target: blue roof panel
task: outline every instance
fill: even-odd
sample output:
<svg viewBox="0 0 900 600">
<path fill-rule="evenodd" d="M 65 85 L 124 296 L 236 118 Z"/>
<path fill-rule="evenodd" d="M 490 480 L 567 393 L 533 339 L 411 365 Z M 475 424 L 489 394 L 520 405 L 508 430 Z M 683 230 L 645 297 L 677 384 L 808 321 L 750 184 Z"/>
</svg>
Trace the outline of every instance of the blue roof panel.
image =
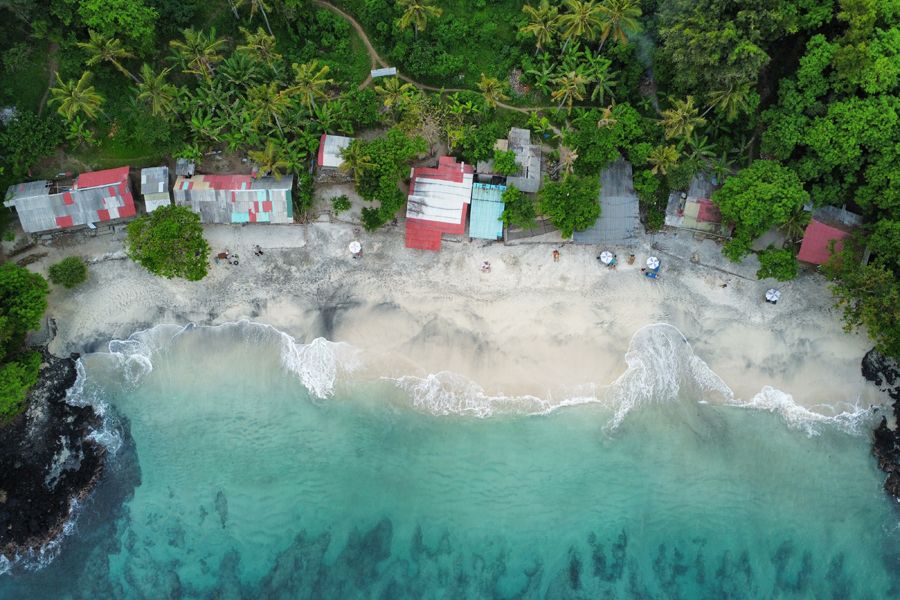
<svg viewBox="0 0 900 600">
<path fill-rule="evenodd" d="M 492 185 L 475 183 L 473 187 L 471 206 L 471 216 L 469 228 L 469 236 L 473 238 L 496 240 L 503 236 L 503 224 L 501 218 L 504 208 L 502 195 L 507 187 L 500 185 Z"/>
</svg>

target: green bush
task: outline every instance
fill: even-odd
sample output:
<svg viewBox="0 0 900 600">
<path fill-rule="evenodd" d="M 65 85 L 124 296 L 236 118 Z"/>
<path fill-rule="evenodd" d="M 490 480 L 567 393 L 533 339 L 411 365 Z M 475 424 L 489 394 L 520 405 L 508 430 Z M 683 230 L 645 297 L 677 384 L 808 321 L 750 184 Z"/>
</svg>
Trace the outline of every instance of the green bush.
<svg viewBox="0 0 900 600">
<path fill-rule="evenodd" d="M 563 238 L 571 238 L 575 230 L 582 230 L 591 226 L 600 215 L 599 192 L 599 177 L 569 175 L 559 182 L 548 182 L 539 192 L 540 209 L 541 213 L 547 216 L 560 231 Z"/>
<path fill-rule="evenodd" d="M 494 172 L 505 176 L 514 175 L 519 171 L 519 167 L 516 161 L 516 156 L 514 151 L 509 151 L 495 150 L 493 158 L 493 168 Z"/>
<path fill-rule="evenodd" d="M 770 248 L 759 253 L 760 267 L 756 274 L 758 279 L 773 278 L 779 281 L 788 281 L 796 278 L 798 271 L 798 265 L 796 257 L 792 251 L 788 249 L 778 249 Z"/>
<path fill-rule="evenodd" d="M 28 391 L 37 381 L 41 360 L 40 354 L 36 352 L 26 352 L 17 361 L 8 362 L 0 366 L 0 422 L 4 422 L 21 412 L 24 408 Z"/>
<path fill-rule="evenodd" d="M 506 226 L 515 226 L 526 230 L 533 229 L 536 225 L 535 217 L 536 213 L 534 201 L 520 190 L 513 186 L 509 186 L 502 196 L 504 204 L 504 210 L 502 214 L 502 220 Z"/>
<path fill-rule="evenodd" d="M 332 199 L 332 209 L 335 215 L 337 215 L 350 209 L 352 204 L 348 196 L 346 195 L 342 195 Z"/>
<path fill-rule="evenodd" d="M 48 272 L 51 282 L 57 285 L 62 285 L 67 288 L 72 288 L 84 282 L 87 277 L 87 266 L 83 259 L 79 257 L 72 256 L 50 266 Z"/>
<path fill-rule="evenodd" d="M 204 238 L 199 216 L 187 208 L 178 206 L 163 206 L 148 214 L 133 220 L 127 227 L 126 247 L 129 256 L 152 273 L 166 278 L 181 277 L 194 282 L 201 279 L 207 275 L 210 247 Z"/>
</svg>

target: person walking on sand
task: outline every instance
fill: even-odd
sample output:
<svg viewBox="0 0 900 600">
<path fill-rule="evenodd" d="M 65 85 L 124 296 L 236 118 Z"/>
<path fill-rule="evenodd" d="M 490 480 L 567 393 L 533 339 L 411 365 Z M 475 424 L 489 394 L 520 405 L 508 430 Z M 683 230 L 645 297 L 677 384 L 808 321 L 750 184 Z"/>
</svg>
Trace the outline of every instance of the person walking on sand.
<svg viewBox="0 0 900 600">
<path fill-rule="evenodd" d="M 558 250 L 559 249 L 554 249 L 552 255 L 554 263 L 555 262 L 559 262 L 560 254 Z"/>
</svg>

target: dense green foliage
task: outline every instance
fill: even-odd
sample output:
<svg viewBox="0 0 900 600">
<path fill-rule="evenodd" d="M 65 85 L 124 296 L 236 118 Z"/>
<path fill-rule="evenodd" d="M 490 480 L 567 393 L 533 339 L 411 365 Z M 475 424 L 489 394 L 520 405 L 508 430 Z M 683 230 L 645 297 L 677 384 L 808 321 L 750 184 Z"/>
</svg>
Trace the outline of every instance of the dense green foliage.
<svg viewBox="0 0 900 600">
<path fill-rule="evenodd" d="M 17 414 L 23 409 L 27 391 L 36 382 L 41 357 L 35 352 L 24 351 L 23 344 L 27 332 L 38 328 L 47 304 L 48 285 L 42 276 L 10 263 L 0 264 L 0 422 Z"/>
<path fill-rule="evenodd" d="M 495 150 L 493 158 L 493 169 L 495 173 L 506 176 L 513 175 L 519 171 L 519 167 L 516 161 L 516 156 L 514 151 Z"/>
<path fill-rule="evenodd" d="M 11 183 L 27 176 L 30 169 L 41 159 L 52 154 L 63 140 L 63 123 L 54 115 L 40 117 L 30 112 L 21 112 L 5 127 L 0 128 L 0 155 L 5 166 Z"/>
<path fill-rule="evenodd" d="M 599 192 L 599 181 L 597 177 L 570 175 L 557 182 L 547 182 L 539 192 L 539 209 L 560 231 L 563 238 L 571 238 L 575 230 L 582 230 L 591 226 L 600 215 Z"/>
<path fill-rule="evenodd" d="M 48 270 L 49 279 L 53 284 L 62 285 L 67 288 L 72 288 L 78 286 L 86 280 L 88 275 L 87 266 L 83 259 L 79 257 L 72 256 L 50 266 Z"/>
<path fill-rule="evenodd" d="M 127 228 L 126 248 L 130 257 L 154 274 L 167 278 L 180 277 L 194 282 L 201 279 L 207 275 L 210 247 L 204 238 L 199 216 L 188 208 L 171 205 L 161 207 L 130 222 Z"/>
<path fill-rule="evenodd" d="M 502 195 L 502 199 L 504 203 L 504 210 L 501 217 L 504 224 L 508 227 L 516 227 L 527 230 L 532 229 L 536 226 L 536 214 L 535 203 L 533 199 L 514 186 L 508 186 Z"/>
<path fill-rule="evenodd" d="M 734 226 L 733 238 L 725 245 L 725 253 L 731 260 L 738 261 L 749 253 L 752 242 L 771 227 L 783 224 L 810 199 L 795 172 L 774 161 L 759 160 L 726 181 L 722 187 L 713 194 L 713 201 L 719 206 L 724 222 Z"/>
<path fill-rule="evenodd" d="M 790 249 L 777 249 L 772 248 L 762 251 L 759 255 L 760 267 L 756 274 L 759 279 L 773 278 L 779 281 L 788 281 L 796 278 L 798 273 L 798 264 L 795 254 Z"/>
<path fill-rule="evenodd" d="M 332 206 L 332 213 L 336 216 L 350 209 L 352 205 L 350 200 L 347 195 L 339 195 L 341 196 L 334 197 L 331 202 Z"/>
</svg>

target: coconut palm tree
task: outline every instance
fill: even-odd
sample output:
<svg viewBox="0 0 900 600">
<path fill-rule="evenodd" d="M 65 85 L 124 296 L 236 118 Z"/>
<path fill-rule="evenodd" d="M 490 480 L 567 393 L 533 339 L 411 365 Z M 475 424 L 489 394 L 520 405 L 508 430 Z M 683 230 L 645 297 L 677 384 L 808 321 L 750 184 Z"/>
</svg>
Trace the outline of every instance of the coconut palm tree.
<svg viewBox="0 0 900 600">
<path fill-rule="evenodd" d="M 252 150 L 247 153 L 249 157 L 259 168 L 257 177 L 261 177 L 267 174 L 272 176 L 277 180 L 283 176 L 284 170 L 288 168 L 288 162 L 284 159 L 284 154 L 280 146 L 273 139 L 268 139 L 263 150 Z"/>
<path fill-rule="evenodd" d="M 560 148 L 559 152 L 560 158 L 558 163 L 556 173 L 564 176 L 568 176 L 574 172 L 574 167 L 578 157 L 577 153 L 575 150 L 563 145 Z"/>
<path fill-rule="evenodd" d="M 390 109 L 404 105 L 415 92 L 416 88 L 412 84 L 403 82 L 398 77 L 391 77 L 383 80 L 383 84 L 374 86 L 374 91 L 383 98 L 383 104 L 385 108 Z"/>
<path fill-rule="evenodd" d="M 715 146 L 709 142 L 708 136 L 700 136 L 695 132 L 686 140 L 689 151 L 687 156 L 701 164 L 711 164 L 716 157 L 715 150 Z"/>
<path fill-rule="evenodd" d="M 220 80 L 233 90 L 238 91 L 251 87 L 261 82 L 266 76 L 263 65 L 246 53 L 240 51 L 234 53 L 222 62 L 217 69 L 216 80 Z"/>
<path fill-rule="evenodd" d="M 805 234 L 806 228 L 811 219 L 811 213 L 801 207 L 792 212 L 785 224 L 780 227 L 781 231 L 785 234 L 787 242 L 792 243 L 802 239 Z"/>
<path fill-rule="evenodd" d="M 84 72 L 78 81 L 70 80 L 64 82 L 57 72 L 56 77 L 58 85 L 50 89 L 51 98 L 50 102 L 58 105 L 57 112 L 71 122 L 80 114 L 84 114 L 88 119 L 94 119 L 101 113 L 101 109 L 104 99 L 90 83 L 93 75 L 91 72 Z"/>
<path fill-rule="evenodd" d="M 226 40 L 216 37 L 215 27 L 211 29 L 209 34 L 189 28 L 183 31 L 184 40 L 170 40 L 170 46 L 174 53 L 174 58 L 181 64 L 183 72 L 194 74 L 207 79 L 211 78 L 216 64 L 220 62 L 223 58 L 220 52 L 226 45 Z"/>
<path fill-rule="evenodd" d="M 89 66 L 93 66 L 104 62 L 108 62 L 119 71 L 132 79 L 137 84 L 139 81 L 136 76 L 129 71 L 121 64 L 121 60 L 134 57 L 134 55 L 124 46 L 120 40 L 106 36 L 93 30 L 89 30 L 89 41 L 85 42 L 78 42 L 77 45 L 87 51 L 90 56 L 85 63 Z"/>
<path fill-rule="evenodd" d="M 710 110 L 714 109 L 718 112 L 725 115 L 726 121 L 730 122 L 735 120 L 739 115 L 750 111 L 750 101 L 751 91 L 749 83 L 733 83 L 726 86 L 722 89 L 711 91 L 708 95 L 708 99 L 709 105 L 706 111 L 700 116 L 705 116 Z"/>
<path fill-rule="evenodd" d="M 603 17 L 600 37 L 601 41 L 600 49 L 610 37 L 622 45 L 626 45 L 628 41 L 627 33 L 635 33 L 641 30 L 641 26 L 638 20 L 642 13 L 638 0 L 603 0 L 599 7 Z"/>
<path fill-rule="evenodd" d="M 527 4 L 521 8 L 528 18 L 529 22 L 521 27 L 519 31 L 524 34 L 535 37 L 536 50 L 542 50 L 546 47 L 552 44 L 558 32 L 559 24 L 559 18 L 558 7 L 550 5 L 548 0 L 542 0 L 537 8 Z"/>
<path fill-rule="evenodd" d="M 684 139 L 689 137 L 695 128 L 705 126 L 706 120 L 699 113 L 698 108 L 694 105 L 694 96 L 688 95 L 685 100 L 674 100 L 672 107 L 662 111 L 662 117 L 659 122 L 664 129 L 665 137 L 667 139 L 679 138 Z"/>
<path fill-rule="evenodd" d="M 651 172 L 654 174 L 666 175 L 669 170 L 676 166 L 679 158 L 679 153 L 677 148 L 673 145 L 665 146 L 661 145 L 653 148 L 647 158 L 649 164 L 652 165 Z"/>
<path fill-rule="evenodd" d="M 502 83 L 496 78 L 487 76 L 481 72 L 481 78 L 477 85 L 479 89 L 482 93 L 488 106 L 492 107 L 496 107 L 498 103 L 508 99 L 504 92 Z"/>
<path fill-rule="evenodd" d="M 582 52 L 577 67 L 594 85 L 591 95 L 591 101 L 599 100 L 601 104 L 605 103 L 607 95 L 614 100 L 613 88 L 618 84 L 616 80 L 618 73 L 611 69 L 612 64 L 610 60 L 588 49 Z"/>
<path fill-rule="evenodd" d="M 280 90 L 277 82 L 270 82 L 267 84 L 263 84 L 252 87 L 248 90 L 248 107 L 254 118 L 253 124 L 258 127 L 262 124 L 268 126 L 275 125 L 280 133 L 284 134 L 280 118 L 290 109 L 290 95 L 289 90 Z"/>
<path fill-rule="evenodd" d="M 588 82 L 588 78 L 578 71 L 571 71 L 556 78 L 553 82 L 555 88 L 551 95 L 552 100 L 559 103 L 558 107 L 560 108 L 565 104 L 570 112 L 572 108 L 573 102 L 583 100 L 585 95 L 585 87 Z"/>
<path fill-rule="evenodd" d="M 301 102 L 308 110 L 312 110 L 316 103 L 316 99 L 324 99 L 328 97 L 325 88 L 334 81 L 326 77 L 330 70 L 328 65 L 319 66 L 318 60 L 313 60 L 306 63 L 292 65 L 295 76 L 293 85 L 290 89 L 299 97 Z"/>
<path fill-rule="evenodd" d="M 568 11 L 559 17 L 559 22 L 562 32 L 566 37 L 566 47 L 571 39 L 583 39 L 589 41 L 597 39 L 603 23 L 601 10 L 597 4 L 591 0 L 584 1 L 580 0 L 564 0 L 564 5 Z"/>
<path fill-rule="evenodd" d="M 432 0 L 397 0 L 397 4 L 404 8 L 404 12 L 398 20 L 397 25 L 402 29 L 406 29 L 412 24 L 416 38 L 419 31 L 425 29 L 429 18 L 438 18 L 444 10 L 431 4 Z"/>
<path fill-rule="evenodd" d="M 613 106 L 609 106 L 602 109 L 602 113 L 600 118 L 597 123 L 598 128 L 602 128 L 609 127 L 616 124 L 619 121 L 613 116 L 612 107 Z"/>
<path fill-rule="evenodd" d="M 258 11 L 263 17 L 266 28 L 270 36 L 274 37 L 267 15 L 267 11 L 271 10 L 269 5 L 263 0 L 233 0 L 233 7 L 236 9 L 243 6 L 245 3 L 250 5 L 250 19 L 251 21 Z"/>
<path fill-rule="evenodd" d="M 166 77 L 171 69 L 167 68 L 156 74 L 150 65 L 144 63 L 140 70 L 141 78 L 137 86 L 137 100 L 146 104 L 150 109 L 152 115 L 158 117 L 167 117 L 171 115 L 178 91 L 174 85 L 166 81 Z"/>
<path fill-rule="evenodd" d="M 267 34 L 260 26 L 255 33 L 243 28 L 239 28 L 245 39 L 245 43 L 237 47 L 238 51 L 249 56 L 261 64 L 266 66 L 276 73 L 278 72 L 278 66 L 283 59 L 281 54 L 276 51 L 276 41 L 274 36 Z"/>
<path fill-rule="evenodd" d="M 346 173 L 352 173 L 355 184 L 358 186 L 365 171 L 376 166 L 373 160 L 366 150 L 364 143 L 358 140 L 355 140 L 340 151 L 341 157 L 343 162 L 339 167 L 340 171 Z"/>
</svg>

